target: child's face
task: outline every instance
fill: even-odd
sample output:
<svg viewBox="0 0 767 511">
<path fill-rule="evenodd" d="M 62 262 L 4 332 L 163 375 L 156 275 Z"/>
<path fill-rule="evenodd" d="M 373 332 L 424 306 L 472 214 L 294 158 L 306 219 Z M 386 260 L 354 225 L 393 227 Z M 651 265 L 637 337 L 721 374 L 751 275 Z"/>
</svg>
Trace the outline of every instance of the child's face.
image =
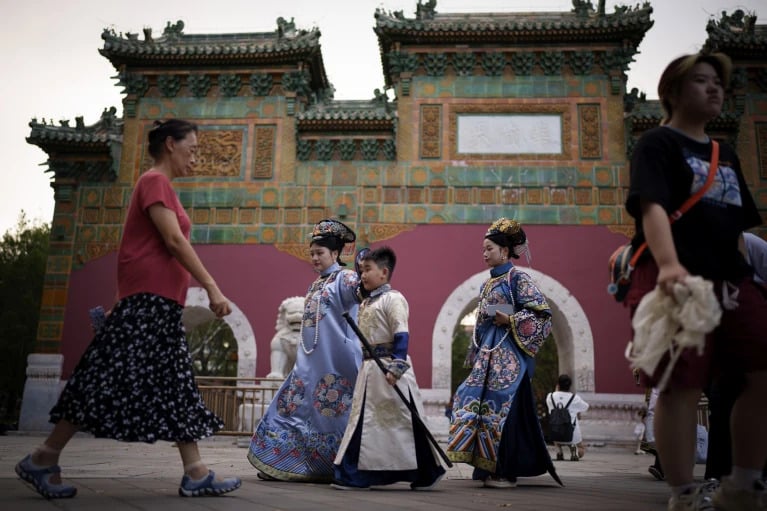
<svg viewBox="0 0 767 511">
<path fill-rule="evenodd" d="M 361 279 L 364 289 L 368 291 L 374 290 L 388 282 L 389 272 L 388 268 L 381 268 L 374 262 L 366 259 L 362 264 L 362 270 Z"/>
</svg>

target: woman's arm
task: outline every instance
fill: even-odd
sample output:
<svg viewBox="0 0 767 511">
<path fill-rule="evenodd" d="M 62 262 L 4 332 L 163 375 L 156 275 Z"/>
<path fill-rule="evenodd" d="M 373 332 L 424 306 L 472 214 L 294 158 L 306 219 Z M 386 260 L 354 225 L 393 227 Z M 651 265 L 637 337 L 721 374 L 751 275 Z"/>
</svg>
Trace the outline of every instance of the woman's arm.
<svg viewBox="0 0 767 511">
<path fill-rule="evenodd" d="M 157 202 L 148 208 L 149 215 L 153 223 L 159 232 L 167 248 L 173 257 L 201 284 L 208 294 L 211 310 L 219 317 L 227 315 L 231 312 L 229 301 L 222 293 L 214 280 L 204 266 L 190 243 L 183 234 L 179 225 L 176 213 Z"/>
</svg>

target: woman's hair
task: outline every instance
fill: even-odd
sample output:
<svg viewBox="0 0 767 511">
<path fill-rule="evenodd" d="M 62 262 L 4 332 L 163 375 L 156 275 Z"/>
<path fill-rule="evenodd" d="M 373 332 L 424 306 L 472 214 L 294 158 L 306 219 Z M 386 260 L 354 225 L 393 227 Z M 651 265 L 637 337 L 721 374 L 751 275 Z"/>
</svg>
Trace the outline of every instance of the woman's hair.
<svg viewBox="0 0 767 511">
<path fill-rule="evenodd" d="M 340 238 L 333 236 L 323 236 L 312 240 L 309 246 L 316 245 L 327 248 L 331 251 L 337 251 L 339 252 L 343 249 L 344 243 Z"/>
<path fill-rule="evenodd" d="M 377 265 L 380 268 L 388 268 L 389 272 L 389 281 L 391 280 L 396 264 L 396 256 L 393 250 L 387 246 L 383 246 L 374 250 L 367 252 L 362 259 L 362 261 L 370 261 Z"/>
<path fill-rule="evenodd" d="M 180 119 L 170 119 L 166 121 L 156 120 L 148 134 L 148 153 L 155 159 L 159 158 L 163 155 L 165 141 L 169 136 L 178 141 L 183 139 L 191 132 L 197 133 L 198 129 L 196 124 Z"/>
<path fill-rule="evenodd" d="M 685 80 L 696 64 L 703 62 L 710 64 L 716 72 L 724 89 L 728 89 L 732 68 L 732 63 L 729 57 L 722 53 L 696 53 L 679 57 L 668 64 L 661 76 L 658 86 L 658 96 L 665 114 L 661 124 L 667 124 L 671 119 L 673 115 L 672 101 L 680 95 Z"/>
<path fill-rule="evenodd" d="M 527 241 L 526 235 L 519 222 L 502 217 L 492 223 L 487 231 L 485 237 L 498 245 L 509 249 L 509 256 L 513 258 L 519 258 L 519 254 L 515 247 L 520 247 L 525 245 Z"/>
<path fill-rule="evenodd" d="M 563 374 L 558 377 L 558 384 L 559 390 L 566 392 L 570 390 L 572 383 L 571 379 L 567 374 Z"/>
</svg>

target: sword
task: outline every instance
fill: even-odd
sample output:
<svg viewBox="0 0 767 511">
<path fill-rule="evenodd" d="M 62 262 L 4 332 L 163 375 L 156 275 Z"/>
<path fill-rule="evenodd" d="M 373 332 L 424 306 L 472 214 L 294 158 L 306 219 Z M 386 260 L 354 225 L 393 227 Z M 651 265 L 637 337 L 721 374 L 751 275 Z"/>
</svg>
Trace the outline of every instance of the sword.
<svg viewBox="0 0 767 511">
<path fill-rule="evenodd" d="M 454 465 L 438 444 L 436 440 L 426 426 L 413 403 L 407 399 L 396 384 L 392 386 L 402 401 L 410 411 L 415 422 L 421 427 L 429 441 L 436 450 L 442 459 L 449 468 Z M 373 348 L 356 323 L 348 312 L 343 312 L 343 316 L 348 323 L 372 358 L 385 375 L 388 371 L 378 356 L 376 356 Z"/>
</svg>

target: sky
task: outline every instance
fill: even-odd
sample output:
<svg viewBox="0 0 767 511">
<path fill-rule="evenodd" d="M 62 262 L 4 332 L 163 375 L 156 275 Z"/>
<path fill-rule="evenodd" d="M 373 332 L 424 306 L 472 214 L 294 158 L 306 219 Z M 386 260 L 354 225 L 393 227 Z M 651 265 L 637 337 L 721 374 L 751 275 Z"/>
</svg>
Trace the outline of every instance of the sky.
<svg viewBox="0 0 767 511">
<path fill-rule="evenodd" d="M 155 36 L 160 35 L 168 22 L 184 21 L 184 33 L 266 32 L 275 30 L 277 17 L 293 18 L 298 29 L 320 28 L 320 44 L 329 81 L 335 86 L 335 99 L 371 99 L 384 82 L 377 40 L 374 31 L 376 7 L 391 11 L 402 10 L 407 18 L 413 18 L 418 0 L 219 0 L 215 2 L 188 0 L 142 0 L 120 1 L 88 0 L 0 0 L 0 153 L 4 162 L 0 171 L 0 235 L 15 228 L 22 210 L 32 222 L 51 222 L 54 204 L 49 173 L 45 172 L 47 155 L 39 148 L 26 142 L 31 118 L 59 120 L 83 116 L 86 126 L 98 121 L 103 110 L 114 105 L 122 116 L 122 87 L 116 87 L 115 68 L 97 52 L 103 45 L 101 34 L 104 28 L 141 34 L 144 27 L 151 27 Z M 673 57 L 698 51 L 706 39 L 705 25 L 712 16 L 718 20 L 723 9 L 730 13 L 738 8 L 761 15 L 760 24 L 767 22 L 767 8 L 764 0 L 652 0 L 654 25 L 646 35 L 628 72 L 628 90 L 635 87 L 656 99 L 655 87 L 662 69 Z M 571 11 L 572 0 L 437 0 L 437 13 L 490 12 Z M 607 0 L 607 12 L 612 14 L 615 5 L 637 5 L 637 0 L 621 1 Z"/>
</svg>

